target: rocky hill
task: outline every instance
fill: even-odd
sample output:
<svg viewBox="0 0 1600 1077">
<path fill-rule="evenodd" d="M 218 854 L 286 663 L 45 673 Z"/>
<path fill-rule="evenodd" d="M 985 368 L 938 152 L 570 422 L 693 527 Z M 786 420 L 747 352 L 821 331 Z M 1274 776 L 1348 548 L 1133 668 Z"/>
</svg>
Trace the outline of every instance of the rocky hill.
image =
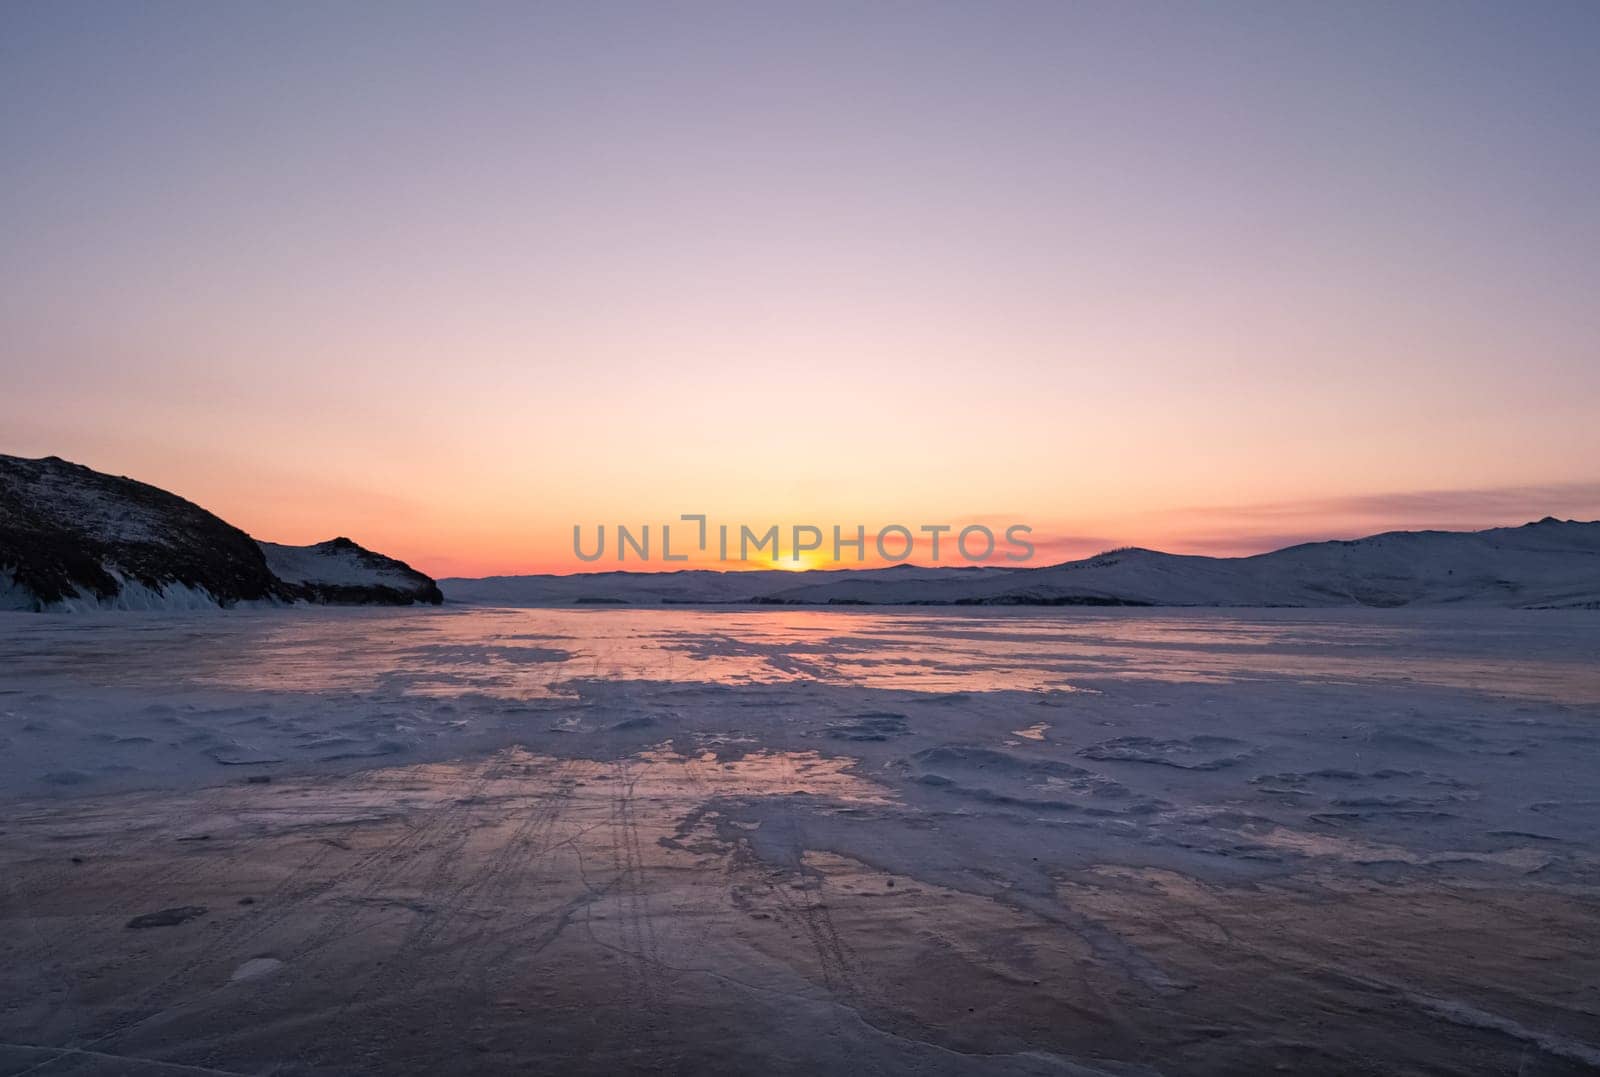
<svg viewBox="0 0 1600 1077">
<path fill-rule="evenodd" d="M 433 580 L 402 562 L 365 549 L 347 538 L 341 537 L 318 544 L 300 547 L 263 542 L 259 545 L 273 574 L 299 597 L 309 601 L 337 604 L 374 603 L 392 605 L 407 605 L 419 602 L 439 604 L 444 598 Z"/>
<path fill-rule="evenodd" d="M 59 611 L 95 609 L 173 609 L 299 602 L 381 604 L 442 601 L 434 581 L 400 563 L 340 539 L 305 548 L 261 543 L 197 505 L 155 486 L 100 472 L 53 457 L 30 459 L 0 455 L 0 609 Z"/>
</svg>

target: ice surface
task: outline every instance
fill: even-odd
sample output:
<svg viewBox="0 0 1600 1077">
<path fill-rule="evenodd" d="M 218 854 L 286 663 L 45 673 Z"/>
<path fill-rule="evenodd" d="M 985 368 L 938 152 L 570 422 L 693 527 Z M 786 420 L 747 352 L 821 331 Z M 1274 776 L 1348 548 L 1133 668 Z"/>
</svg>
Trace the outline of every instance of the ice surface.
<svg viewBox="0 0 1600 1077">
<path fill-rule="evenodd" d="M 324 1072 L 842 1072 L 899 1073 L 1583 1072 L 1600 1058 L 1600 960 L 1591 943 L 1600 903 L 1600 624 L 1591 612 L 1474 610 L 1167 611 L 441 610 L 296 609 L 182 614 L 0 615 L 0 875 L 6 877 L 0 1063 L 73 1065 L 111 1073 L 128 1058 L 243 1073 L 293 1062 Z"/>
</svg>

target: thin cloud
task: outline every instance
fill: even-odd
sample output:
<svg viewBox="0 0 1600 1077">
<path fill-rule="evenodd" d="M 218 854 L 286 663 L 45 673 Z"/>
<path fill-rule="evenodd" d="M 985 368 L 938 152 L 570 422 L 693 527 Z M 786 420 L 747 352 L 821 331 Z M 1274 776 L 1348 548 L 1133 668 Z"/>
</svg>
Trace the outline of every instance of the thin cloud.
<svg viewBox="0 0 1600 1077">
<path fill-rule="evenodd" d="M 1468 531 L 1518 525 L 1550 516 L 1588 520 L 1600 518 L 1600 481 L 1467 489 L 1429 489 L 1227 506 L 1191 507 L 1145 513 L 1095 535 L 1051 533 L 1048 527 L 1036 528 L 1033 540 L 1039 552 L 1033 564 L 1045 564 L 1085 557 L 1114 547 L 1139 546 L 1175 553 L 1217 556 L 1246 556 L 1310 542 L 1357 539 L 1380 532 L 1403 530 L 1441 530 Z"/>
<path fill-rule="evenodd" d="M 1460 522 L 1458 526 L 1488 526 L 1526 522 L 1549 515 L 1600 516 L 1600 481 L 1471 489 L 1405 491 L 1238 506 L 1178 509 L 1173 515 L 1188 516 L 1229 517 L 1235 519 L 1277 519 L 1300 516 L 1362 516 L 1417 520 L 1434 524 L 1444 518 Z"/>
</svg>

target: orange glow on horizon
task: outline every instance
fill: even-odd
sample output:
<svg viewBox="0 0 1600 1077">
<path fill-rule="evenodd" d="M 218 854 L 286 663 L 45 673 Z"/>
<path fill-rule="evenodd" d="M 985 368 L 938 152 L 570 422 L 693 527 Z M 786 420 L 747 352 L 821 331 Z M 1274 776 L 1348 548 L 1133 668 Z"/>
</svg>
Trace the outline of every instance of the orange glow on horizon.
<svg viewBox="0 0 1600 1077">
<path fill-rule="evenodd" d="M 1474 528 L 1600 515 L 1596 139 L 1593 5 L 1488 5 L 1468 18 L 1425 4 L 1379 19 L 1341 5 L 1027 4 L 855 5 L 820 13 L 811 5 L 409 5 L 376 21 L 362 4 L 10 4 L 5 11 L 0 218 L 0 453 L 60 457 L 177 492 L 261 539 L 301 545 L 343 535 L 435 576 L 829 566 L 834 559 L 581 562 L 572 552 L 572 525 L 662 524 L 688 513 L 749 525 L 1030 524 L 1037 567 L 1131 544 L 1179 553 L 1236 554 L 1404 528 Z M 882 567 L 874 550 L 837 567 Z"/>
<path fill-rule="evenodd" d="M 1253 555 L 1304 542 L 1358 538 L 1384 531 L 1421 529 L 1466 530 L 1519 525 L 1546 514 L 1531 501 L 1528 508 L 1481 515 L 1458 509 L 1446 518 L 1320 508 L 1274 513 L 1265 521 L 1253 510 L 1182 510 L 1095 521 L 1088 527 L 1077 521 L 1058 522 L 1054 527 L 1034 526 L 1032 559 L 1024 563 L 1005 560 L 999 548 L 987 559 L 973 563 L 946 550 L 936 563 L 926 540 L 918 540 L 909 558 L 886 561 L 870 548 L 860 561 L 849 555 L 837 562 L 829 549 L 804 551 L 797 563 L 786 550 L 781 558 L 719 559 L 714 548 L 704 553 L 691 550 L 683 562 L 641 561 L 632 555 L 619 562 L 611 550 L 600 561 L 582 562 L 570 553 L 570 527 L 547 527 L 529 532 L 530 537 L 442 530 L 430 536 L 375 519 L 368 527 L 305 527 L 291 534 L 245 527 L 258 537 L 304 544 L 345 533 L 368 547 L 399 558 L 436 577 L 613 572 L 734 571 L 782 570 L 792 572 L 875 569 L 899 565 L 956 568 L 977 564 L 1016 568 L 1036 568 L 1089 557 L 1117 548 L 1137 546 L 1173 553 L 1228 557 Z M 1576 490 L 1572 496 L 1591 499 L 1586 512 L 1580 504 L 1564 514 L 1586 519 L 1600 517 L 1600 490 Z"/>
</svg>

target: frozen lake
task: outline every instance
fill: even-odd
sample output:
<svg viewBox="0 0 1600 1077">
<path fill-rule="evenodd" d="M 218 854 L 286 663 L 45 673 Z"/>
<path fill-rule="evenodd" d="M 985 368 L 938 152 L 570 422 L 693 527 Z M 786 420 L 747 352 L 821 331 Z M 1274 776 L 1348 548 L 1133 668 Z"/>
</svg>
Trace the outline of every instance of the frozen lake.
<svg viewBox="0 0 1600 1077">
<path fill-rule="evenodd" d="M 202 686 L 275 691 L 536 697 L 574 680 L 668 681 L 728 685 L 797 681 L 920 692 L 1073 689 L 1077 681 L 1135 678 L 1220 683 L 1256 680 L 1365 683 L 1414 682 L 1577 703 L 1600 703 L 1600 621 L 1587 611 L 1219 610 L 1165 611 L 958 610 L 830 611 L 811 609 L 541 609 L 293 610 L 139 615 L 0 616 L 0 658 L 13 678 L 50 678 L 134 689 Z"/>
<path fill-rule="evenodd" d="M 0 617 L 0 916 L 0 1073 L 686 1072 L 1021 1073 L 1579 1073 L 1600 1065 L 1600 616 L 1584 611 L 461 609 Z"/>
</svg>

